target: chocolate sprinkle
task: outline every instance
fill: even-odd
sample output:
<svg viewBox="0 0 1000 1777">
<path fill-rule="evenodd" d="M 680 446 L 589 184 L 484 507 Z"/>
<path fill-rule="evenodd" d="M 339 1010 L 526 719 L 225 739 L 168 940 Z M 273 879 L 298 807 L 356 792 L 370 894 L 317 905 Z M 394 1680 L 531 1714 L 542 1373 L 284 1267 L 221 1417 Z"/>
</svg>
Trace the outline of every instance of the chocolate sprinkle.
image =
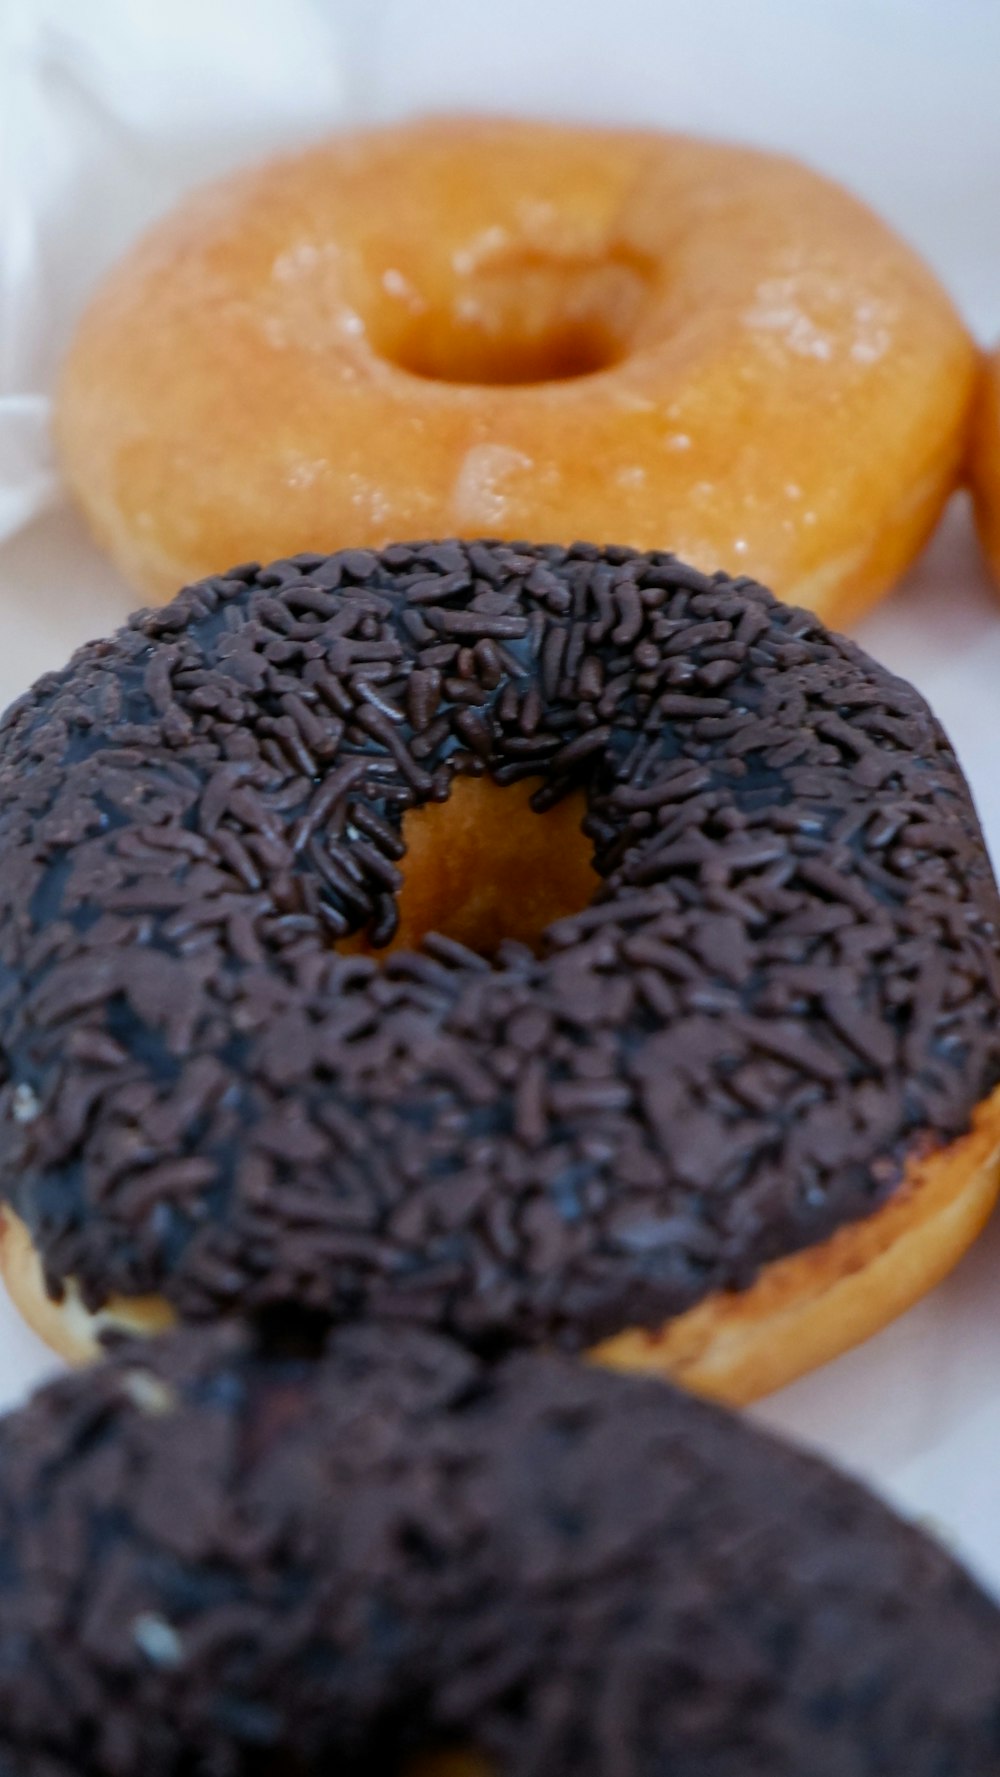
<svg viewBox="0 0 1000 1777">
<path fill-rule="evenodd" d="M 0 727 L 0 1188 L 33 1230 L 53 1292 L 73 1276 L 92 1307 L 114 1294 L 164 1293 L 184 1318 L 289 1301 L 333 1317 L 389 1315 L 449 1328 L 483 1350 L 552 1338 L 575 1348 L 632 1325 L 656 1325 L 720 1286 L 746 1286 L 765 1262 L 817 1241 L 891 1196 L 909 1158 L 960 1135 L 1000 1074 L 996 890 L 969 795 L 949 745 L 918 694 L 818 622 L 753 585 L 631 550 L 449 542 L 296 558 L 207 580 L 78 654 L 13 707 Z M 488 772 L 500 783 L 539 777 L 538 810 L 582 789 L 600 886 L 590 908 L 549 928 L 539 958 L 508 942 L 491 965 L 442 939 L 384 962 L 336 951 L 335 940 L 364 926 L 382 944 L 393 936 L 405 811 L 447 794 L 454 774 Z"/>
<path fill-rule="evenodd" d="M 562 1356 L 518 1352 L 490 1368 L 436 1335 L 368 1326 L 339 1328 L 320 1359 L 258 1350 L 235 1324 L 123 1348 L 106 1364 L 52 1386 L 0 1427 L 0 1766 L 3 1777 L 257 1777 L 272 1770 L 398 1777 L 411 1753 L 472 1746 L 504 1777 L 858 1777 L 994 1777 L 1000 1763 L 1000 1612 L 943 1552 L 853 1483 L 729 1416 L 655 1382 L 613 1376 Z"/>
</svg>

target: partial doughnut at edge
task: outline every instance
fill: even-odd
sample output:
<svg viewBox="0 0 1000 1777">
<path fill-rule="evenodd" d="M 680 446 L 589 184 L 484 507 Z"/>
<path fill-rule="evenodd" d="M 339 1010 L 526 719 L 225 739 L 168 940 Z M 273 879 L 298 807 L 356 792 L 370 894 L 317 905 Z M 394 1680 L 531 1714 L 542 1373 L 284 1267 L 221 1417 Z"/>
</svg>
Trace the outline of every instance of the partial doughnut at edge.
<svg viewBox="0 0 1000 1777">
<path fill-rule="evenodd" d="M 638 1378 L 617 1378 L 560 1357 L 524 1353 L 487 1366 L 443 1340 L 401 1328 L 342 1328 L 319 1357 L 255 1343 L 239 1328 L 196 1330 L 120 1350 L 105 1364 L 49 1388 L 0 1427 L 0 1769 L 9 1777 L 172 1777 L 188 1768 L 251 1777 L 265 1768 L 415 1775 L 507 1777 L 742 1777 L 754 1770 L 776 1777 L 993 1777 L 1000 1763 L 1000 1613 L 953 1560 L 850 1480 L 693 1398 Z"/>
</svg>

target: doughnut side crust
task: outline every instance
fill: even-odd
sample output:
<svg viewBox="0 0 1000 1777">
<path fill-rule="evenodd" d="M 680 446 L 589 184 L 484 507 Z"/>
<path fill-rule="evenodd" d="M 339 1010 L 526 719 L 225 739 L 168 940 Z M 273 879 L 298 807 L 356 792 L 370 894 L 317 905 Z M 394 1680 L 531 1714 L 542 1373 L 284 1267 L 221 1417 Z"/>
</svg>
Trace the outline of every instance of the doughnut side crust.
<svg viewBox="0 0 1000 1777">
<path fill-rule="evenodd" d="M 908 1165 L 891 1200 L 862 1221 L 847 1224 L 801 1253 L 768 1262 L 748 1288 L 717 1292 L 658 1327 L 631 1328 L 599 1343 L 588 1354 L 592 1360 L 615 1370 L 661 1376 L 703 1396 L 731 1405 L 744 1405 L 778 1389 L 872 1336 L 944 1279 L 985 1226 L 1000 1192 L 1000 1093 L 996 1090 L 976 1111 L 972 1130 L 949 1146 Z M 99 1310 L 86 1309 L 74 1280 L 67 1280 L 57 1299 L 47 1291 L 40 1255 L 24 1222 L 8 1206 L 0 1223 L 0 1274 L 13 1302 L 33 1330 L 67 1361 L 80 1366 L 98 1358 L 109 1333 L 156 1335 L 175 1324 L 176 1315 L 165 1297 L 112 1297 Z"/>
<path fill-rule="evenodd" d="M 304 558 L 204 583 L 80 655 L 13 708 L 0 735 L 0 1035 L 9 1074 L 0 1092 L 0 1191 L 33 1235 L 54 1295 L 71 1279 L 91 1311 L 114 1297 L 163 1296 L 184 1319 L 287 1300 L 338 1318 L 363 1312 L 432 1321 L 481 1346 L 555 1340 L 580 1348 L 673 1318 L 905 1195 L 908 1167 L 961 1141 L 998 1078 L 996 890 L 967 790 L 947 742 L 919 696 L 808 615 L 777 604 L 760 588 L 628 551 L 447 544 Z M 452 778 L 486 773 L 500 783 L 541 778 L 537 808 L 578 792 L 601 886 L 587 909 L 548 928 L 539 956 L 509 945 L 492 965 L 442 937 L 377 963 L 336 947 L 356 927 L 385 944 L 395 927 L 408 810 L 448 793 Z"/>
<path fill-rule="evenodd" d="M 561 1358 L 525 1354 L 485 1368 L 447 1342 L 411 1331 L 357 1327 L 339 1331 L 321 1359 L 255 1350 L 236 1328 L 177 1335 L 120 1353 L 80 1378 L 55 1384 L 0 1429 L 0 1768 L 11 1775 L 45 1770 L 161 1776 L 191 1764 L 240 1776 L 274 1756 L 302 1769 L 395 1770 L 407 1756 L 470 1748 L 496 1773 L 741 1777 L 757 1767 L 776 1777 L 987 1776 L 1000 1760 L 1000 1616 L 943 1551 L 834 1471 L 663 1385 L 611 1376 Z"/>
<path fill-rule="evenodd" d="M 843 1226 L 817 1245 L 765 1265 L 749 1289 L 717 1292 L 658 1329 L 635 1328 L 613 1336 L 592 1349 L 591 1358 L 614 1369 L 664 1376 L 700 1394 L 733 1405 L 744 1405 L 778 1389 L 874 1335 L 943 1280 L 981 1232 L 995 1208 L 1000 1187 L 1000 1093 L 996 1089 L 977 1109 L 970 1132 L 944 1148 L 908 1164 L 901 1185 L 886 1204 L 862 1221 Z M 38 1285 L 25 1291 L 20 1277 L 11 1290 L 22 1311 L 40 1333 L 54 1306 Z M 76 1361 L 87 1361 L 96 1351 L 93 1327 L 87 1326 L 73 1352 Z M 10 1276 L 0 1240 L 0 1270 Z"/>
<path fill-rule="evenodd" d="M 957 477 L 966 438 L 976 354 L 958 315 L 932 273 L 865 206 L 816 173 L 776 156 L 658 133 L 581 130 L 499 120 L 430 120 L 343 138 L 195 195 L 141 243 L 105 285 L 82 323 L 63 377 L 57 429 L 67 475 L 97 535 L 131 580 L 156 597 L 234 560 L 450 533 L 571 541 L 580 536 L 673 550 L 704 569 L 748 573 L 842 627 L 891 584 L 925 539 Z M 561 340 L 583 331 L 598 354 L 577 376 L 567 374 Z"/>
<path fill-rule="evenodd" d="M 983 550 L 995 581 L 1000 581 L 1000 351 L 995 350 L 983 359 L 977 395 L 969 461 L 969 474 L 973 492 L 977 527 Z"/>
</svg>

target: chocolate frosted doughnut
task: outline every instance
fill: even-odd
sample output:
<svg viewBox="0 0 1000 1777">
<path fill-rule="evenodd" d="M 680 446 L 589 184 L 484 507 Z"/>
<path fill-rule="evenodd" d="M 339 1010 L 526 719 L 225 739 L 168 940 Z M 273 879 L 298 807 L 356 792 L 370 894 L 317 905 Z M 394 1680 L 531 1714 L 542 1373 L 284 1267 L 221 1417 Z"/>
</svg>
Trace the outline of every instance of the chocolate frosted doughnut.
<svg viewBox="0 0 1000 1777">
<path fill-rule="evenodd" d="M 367 1326 L 339 1329 L 322 1358 L 267 1355 L 234 1327 L 169 1335 L 51 1388 L 0 1427 L 0 1764 L 4 1777 L 171 1777 L 193 1769 L 232 1777 L 274 1769 L 394 1776 L 450 1747 L 496 1777 L 807 1777 L 993 1777 L 1000 1764 L 1000 1613 L 942 1551 L 851 1482 L 716 1409 L 647 1379 L 614 1377 L 559 1355 L 518 1353 L 490 1367 L 432 1334 Z"/>
<path fill-rule="evenodd" d="M 1000 1070 L 996 890 L 969 795 L 949 745 L 918 694 L 807 614 L 778 604 L 760 587 L 627 550 L 442 543 L 249 566 L 200 584 L 79 654 L 12 708 L 0 733 L 0 1048 L 0 1189 L 10 1206 L 4 1263 L 16 1295 L 50 1335 L 80 1346 L 93 1332 L 83 1310 L 196 1317 L 290 1301 L 323 1315 L 416 1318 L 486 1350 L 556 1340 L 737 1398 L 759 1392 L 869 1332 L 943 1273 L 979 1227 L 996 1193 Z M 587 906 L 547 925 L 538 952 L 507 941 L 491 961 L 439 935 L 420 952 L 363 953 L 436 927 L 468 939 L 518 928 L 523 898 L 549 915 L 548 859 Z M 30 1278 L 37 1250 L 60 1318 Z M 526 862 L 528 842 L 543 847 L 539 883 Z"/>
</svg>

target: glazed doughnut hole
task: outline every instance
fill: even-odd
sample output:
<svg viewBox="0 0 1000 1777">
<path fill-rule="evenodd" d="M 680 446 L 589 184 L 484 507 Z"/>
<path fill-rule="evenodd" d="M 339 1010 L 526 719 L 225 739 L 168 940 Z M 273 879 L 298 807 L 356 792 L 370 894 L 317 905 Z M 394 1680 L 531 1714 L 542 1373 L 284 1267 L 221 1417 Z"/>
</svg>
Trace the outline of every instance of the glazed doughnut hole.
<svg viewBox="0 0 1000 1777">
<path fill-rule="evenodd" d="M 463 253 L 455 253 L 448 267 L 430 266 L 414 275 L 397 265 L 385 267 L 378 282 L 379 297 L 367 321 L 368 338 L 378 354 L 399 368 L 426 380 L 483 385 L 525 385 L 575 379 L 611 369 L 629 355 L 650 290 L 650 274 L 639 256 L 612 247 L 593 255 L 546 255 L 522 246 L 465 269 Z"/>
</svg>

